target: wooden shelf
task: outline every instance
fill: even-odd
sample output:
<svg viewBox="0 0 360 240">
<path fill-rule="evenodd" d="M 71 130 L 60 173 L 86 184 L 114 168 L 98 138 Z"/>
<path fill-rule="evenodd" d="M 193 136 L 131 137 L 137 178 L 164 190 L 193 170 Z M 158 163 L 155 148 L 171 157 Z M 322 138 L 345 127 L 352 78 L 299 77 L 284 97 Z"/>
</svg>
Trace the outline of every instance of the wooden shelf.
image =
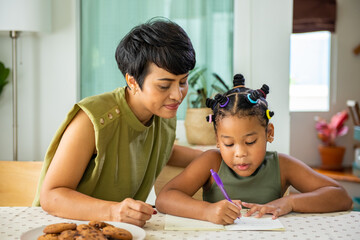
<svg viewBox="0 0 360 240">
<path fill-rule="evenodd" d="M 342 170 L 337 171 L 318 169 L 320 168 L 312 168 L 319 173 L 323 174 L 335 180 L 340 181 L 346 181 L 351 182 L 360 183 L 360 178 L 352 174 L 352 169 L 351 167 L 347 167 Z"/>
</svg>

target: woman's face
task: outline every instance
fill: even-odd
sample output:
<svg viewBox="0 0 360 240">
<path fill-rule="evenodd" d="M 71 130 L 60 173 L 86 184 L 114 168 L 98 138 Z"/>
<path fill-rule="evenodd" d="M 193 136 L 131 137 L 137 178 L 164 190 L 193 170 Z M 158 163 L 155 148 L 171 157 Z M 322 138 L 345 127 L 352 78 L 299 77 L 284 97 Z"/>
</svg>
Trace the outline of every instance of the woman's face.
<svg viewBox="0 0 360 240">
<path fill-rule="evenodd" d="M 217 127 L 217 142 L 223 159 L 228 166 L 240 176 L 246 177 L 252 175 L 263 161 L 266 153 L 266 146 L 269 135 L 256 117 L 244 117 L 240 118 L 236 116 L 227 116 L 219 121 Z M 272 124 L 268 126 L 272 128 Z"/>
<path fill-rule="evenodd" d="M 143 107 L 141 114 L 149 116 L 156 115 L 163 118 L 172 118 L 176 116 L 177 110 L 179 106 L 185 97 L 188 91 L 188 84 L 187 80 L 188 76 L 188 73 L 183 74 L 179 75 L 175 75 L 159 67 L 156 64 L 152 63 L 149 66 L 148 76 L 145 77 L 142 89 L 137 92 L 136 96 L 136 100 L 139 104 L 138 107 Z"/>
</svg>

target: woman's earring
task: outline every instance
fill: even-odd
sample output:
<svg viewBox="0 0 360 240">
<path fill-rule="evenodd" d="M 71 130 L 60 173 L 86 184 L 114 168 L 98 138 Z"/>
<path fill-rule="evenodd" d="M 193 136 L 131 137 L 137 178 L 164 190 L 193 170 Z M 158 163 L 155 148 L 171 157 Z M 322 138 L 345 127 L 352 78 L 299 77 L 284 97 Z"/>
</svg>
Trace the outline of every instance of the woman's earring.
<svg viewBox="0 0 360 240">
<path fill-rule="evenodd" d="M 137 92 L 137 88 L 134 87 L 133 90 L 133 94 L 134 96 Z"/>
<path fill-rule="evenodd" d="M 269 136 L 268 138 L 268 142 L 272 143 L 274 139 L 274 137 L 273 136 Z"/>
</svg>

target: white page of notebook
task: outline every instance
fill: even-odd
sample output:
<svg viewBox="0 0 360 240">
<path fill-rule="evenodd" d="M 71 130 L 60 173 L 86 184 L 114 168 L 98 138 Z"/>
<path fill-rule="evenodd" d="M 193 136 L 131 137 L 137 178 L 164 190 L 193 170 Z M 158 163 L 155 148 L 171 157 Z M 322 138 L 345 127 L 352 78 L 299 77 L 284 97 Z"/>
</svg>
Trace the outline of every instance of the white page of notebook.
<svg viewBox="0 0 360 240">
<path fill-rule="evenodd" d="M 270 217 L 265 216 L 265 217 L 260 218 L 250 217 L 241 217 L 240 219 L 236 219 L 234 223 L 234 224 L 224 226 L 226 230 L 267 230 L 280 231 L 285 230 L 284 226 L 282 224 L 279 219 L 275 219 L 275 220 Z"/>
<path fill-rule="evenodd" d="M 286 230 L 282 224 L 279 219 L 273 220 L 270 215 L 263 216 L 262 218 L 248 217 L 242 217 L 234 222 L 234 224 L 223 226 L 225 225 L 220 225 L 205 221 L 198 220 L 187 218 L 179 217 L 167 214 L 165 217 L 165 225 L 164 230 L 189 230 L 187 231 L 195 230 L 254 230 L 268 230 L 279 231 Z"/>
</svg>

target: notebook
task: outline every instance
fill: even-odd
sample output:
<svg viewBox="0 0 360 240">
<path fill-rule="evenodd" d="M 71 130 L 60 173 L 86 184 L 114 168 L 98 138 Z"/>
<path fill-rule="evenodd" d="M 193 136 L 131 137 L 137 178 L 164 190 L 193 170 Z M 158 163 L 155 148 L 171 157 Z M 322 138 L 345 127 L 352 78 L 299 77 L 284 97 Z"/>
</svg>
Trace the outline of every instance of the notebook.
<svg viewBox="0 0 360 240">
<path fill-rule="evenodd" d="M 234 224 L 228 225 L 221 225 L 212 223 L 207 221 L 203 221 L 194 219 L 180 217 L 167 214 L 165 217 L 165 225 L 164 230 L 186 230 L 190 231 L 195 230 L 207 230 L 205 231 L 214 230 L 230 230 L 228 231 L 237 230 L 248 230 L 277 231 L 284 231 L 285 229 L 283 225 L 279 219 L 272 220 L 272 215 L 266 215 L 261 218 L 256 218 L 252 216 L 248 217 L 244 217 L 243 214 L 246 212 L 242 212 L 242 217 L 235 220 Z"/>
</svg>

